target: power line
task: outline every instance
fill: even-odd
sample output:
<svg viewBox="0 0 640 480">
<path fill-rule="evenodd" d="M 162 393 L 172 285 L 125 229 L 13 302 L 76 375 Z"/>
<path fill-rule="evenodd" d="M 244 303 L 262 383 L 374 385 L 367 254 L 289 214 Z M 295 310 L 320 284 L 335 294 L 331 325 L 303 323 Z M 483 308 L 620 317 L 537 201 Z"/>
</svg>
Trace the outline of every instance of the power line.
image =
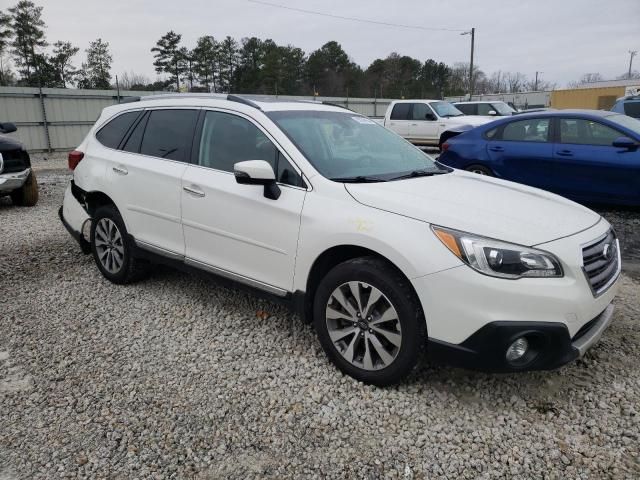
<svg viewBox="0 0 640 480">
<path fill-rule="evenodd" d="M 283 9 L 294 11 L 301 13 L 309 14 L 326 17 L 371 24 L 409 29 L 435 31 L 461 32 L 466 30 L 460 29 L 455 29 L 431 27 L 426 27 L 414 25 L 400 24 L 372 20 L 346 16 L 332 14 L 311 10 L 304 9 L 258 0 L 245 0 L 251 3 Z"/>
</svg>

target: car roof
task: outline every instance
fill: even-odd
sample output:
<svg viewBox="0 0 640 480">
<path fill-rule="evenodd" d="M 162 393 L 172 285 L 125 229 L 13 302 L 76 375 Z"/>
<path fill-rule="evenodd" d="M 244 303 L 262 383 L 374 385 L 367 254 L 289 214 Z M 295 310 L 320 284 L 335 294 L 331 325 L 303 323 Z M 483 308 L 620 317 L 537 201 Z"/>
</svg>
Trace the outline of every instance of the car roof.
<svg viewBox="0 0 640 480">
<path fill-rule="evenodd" d="M 517 119 L 530 117 L 551 116 L 566 116 L 577 115 L 587 117 L 594 117 L 603 118 L 615 115 L 619 115 L 619 113 L 605 110 L 575 109 L 565 109 L 563 110 L 550 110 L 526 112 L 526 111 L 508 118 L 513 119 Z"/>
<path fill-rule="evenodd" d="M 446 100 L 430 99 L 404 99 L 400 100 L 395 100 L 391 103 L 425 103 L 442 102 L 446 102 Z"/>
</svg>

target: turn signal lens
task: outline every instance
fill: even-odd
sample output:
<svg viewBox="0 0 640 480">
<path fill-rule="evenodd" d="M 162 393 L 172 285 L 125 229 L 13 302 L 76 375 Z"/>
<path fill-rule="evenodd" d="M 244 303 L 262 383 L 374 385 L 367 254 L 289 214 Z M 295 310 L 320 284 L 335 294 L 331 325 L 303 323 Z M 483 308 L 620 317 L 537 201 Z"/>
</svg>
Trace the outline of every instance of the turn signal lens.
<svg viewBox="0 0 640 480">
<path fill-rule="evenodd" d="M 446 231 L 434 227 L 433 230 L 436 235 L 449 250 L 453 253 L 459 258 L 462 259 L 462 254 L 458 245 L 456 238 L 450 233 Z"/>
</svg>

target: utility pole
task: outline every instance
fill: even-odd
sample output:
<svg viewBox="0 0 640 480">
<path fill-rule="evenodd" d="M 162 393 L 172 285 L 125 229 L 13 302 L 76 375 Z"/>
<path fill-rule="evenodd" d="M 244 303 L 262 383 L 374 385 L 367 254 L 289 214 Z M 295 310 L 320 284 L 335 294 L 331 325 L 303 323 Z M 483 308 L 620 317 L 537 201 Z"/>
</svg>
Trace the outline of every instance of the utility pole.
<svg viewBox="0 0 640 480">
<path fill-rule="evenodd" d="M 474 88 L 474 77 L 473 73 L 474 59 L 474 54 L 475 32 L 475 28 L 470 29 L 472 30 L 461 33 L 461 35 L 471 35 L 471 47 L 469 79 L 469 100 L 472 100 Z"/>
<path fill-rule="evenodd" d="M 537 71 L 535 73 L 535 80 L 534 87 L 534 91 L 538 91 L 538 80 L 539 74 L 543 73 L 545 72 Z"/>
<path fill-rule="evenodd" d="M 632 71 L 632 64 L 634 56 L 636 56 L 638 52 L 634 50 L 629 50 L 628 53 L 630 54 L 630 58 L 628 74 L 628 79 L 631 79 Z"/>
</svg>

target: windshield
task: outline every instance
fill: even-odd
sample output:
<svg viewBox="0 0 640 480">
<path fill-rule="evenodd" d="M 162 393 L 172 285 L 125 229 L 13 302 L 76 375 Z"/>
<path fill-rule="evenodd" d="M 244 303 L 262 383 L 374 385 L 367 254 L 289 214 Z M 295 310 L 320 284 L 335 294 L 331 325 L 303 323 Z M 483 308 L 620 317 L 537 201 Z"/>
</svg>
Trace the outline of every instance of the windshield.
<svg viewBox="0 0 640 480">
<path fill-rule="evenodd" d="M 434 102 L 428 103 L 436 112 L 440 117 L 451 117 L 465 115 L 453 105 L 448 102 L 440 101 L 438 102 Z"/>
<path fill-rule="evenodd" d="M 391 180 L 418 171 L 423 174 L 447 173 L 448 169 L 437 164 L 432 158 L 397 135 L 368 118 L 351 112 L 309 111 L 280 111 L 267 114 L 302 152 L 309 161 L 323 176 L 336 181 L 382 181 Z"/>
<path fill-rule="evenodd" d="M 515 110 L 505 103 L 503 102 L 494 102 L 496 103 L 492 103 L 493 108 L 501 115 L 504 116 L 512 115 L 515 111 Z"/>
<path fill-rule="evenodd" d="M 616 114 L 605 117 L 612 122 L 622 126 L 633 131 L 635 134 L 640 135 L 640 120 L 626 115 Z"/>
</svg>

